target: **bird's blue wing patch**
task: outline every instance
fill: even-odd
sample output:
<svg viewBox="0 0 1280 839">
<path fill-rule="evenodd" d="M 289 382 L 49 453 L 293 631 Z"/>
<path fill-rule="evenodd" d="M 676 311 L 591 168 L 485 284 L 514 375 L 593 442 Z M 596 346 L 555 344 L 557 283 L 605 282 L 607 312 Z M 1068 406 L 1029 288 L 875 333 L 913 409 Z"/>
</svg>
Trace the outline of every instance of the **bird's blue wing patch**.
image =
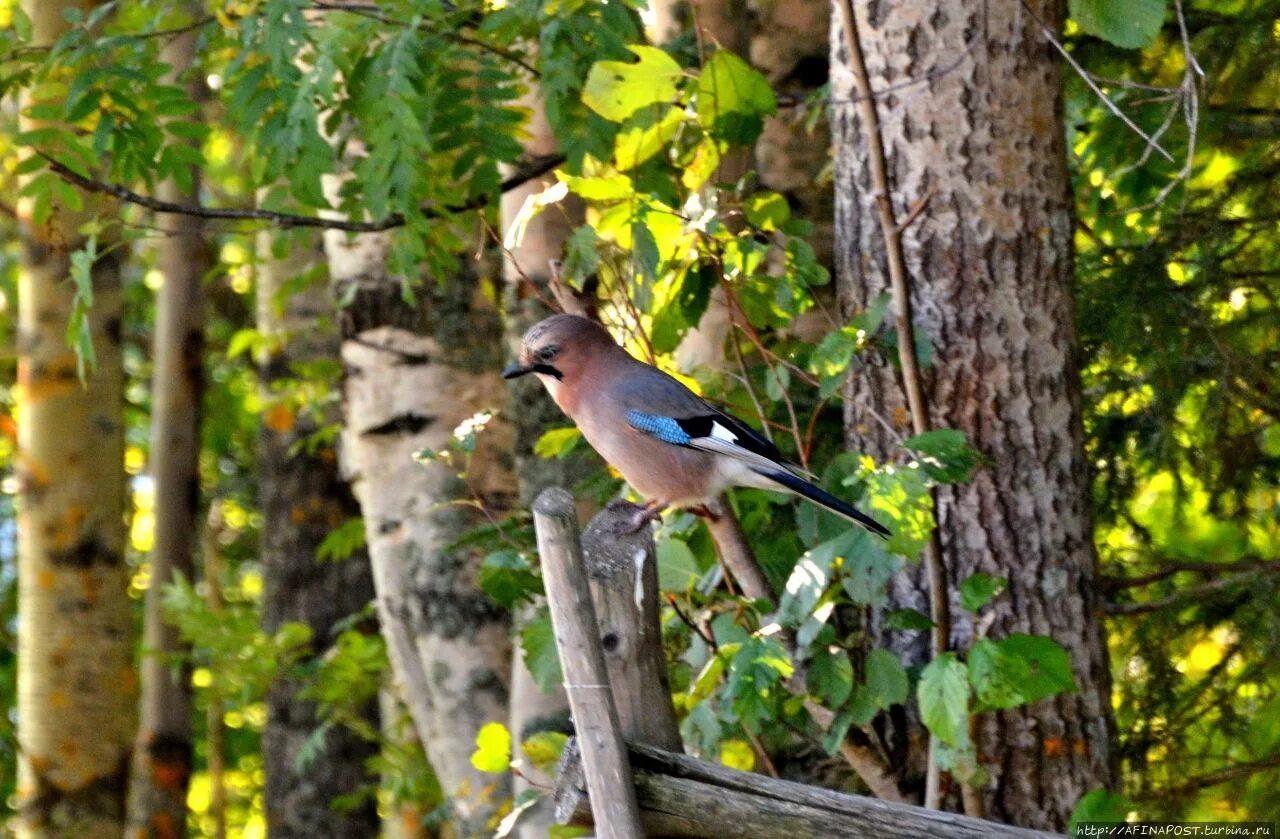
<svg viewBox="0 0 1280 839">
<path fill-rule="evenodd" d="M 632 427 L 657 439 L 670 444 L 683 446 L 688 445 L 693 438 L 681 426 L 674 418 L 649 414 L 635 410 L 629 410 L 626 414 L 627 421 Z"/>
</svg>

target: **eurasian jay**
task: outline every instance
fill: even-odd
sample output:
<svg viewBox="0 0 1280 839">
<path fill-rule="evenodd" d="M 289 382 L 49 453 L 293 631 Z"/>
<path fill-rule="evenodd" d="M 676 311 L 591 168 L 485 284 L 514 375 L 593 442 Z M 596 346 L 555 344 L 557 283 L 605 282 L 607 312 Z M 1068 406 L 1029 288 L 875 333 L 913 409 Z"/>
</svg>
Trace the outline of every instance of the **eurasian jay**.
<svg viewBox="0 0 1280 839">
<path fill-rule="evenodd" d="M 890 532 L 878 522 L 800 476 L 795 465 L 786 461 L 773 443 L 739 419 L 708 404 L 671 376 L 630 356 L 595 320 L 564 314 L 549 317 L 530 328 L 523 339 L 519 360 L 507 367 L 502 376 L 509 380 L 531 373 L 537 375 L 559 407 L 575 422 L 590 445 L 622 474 L 627 483 L 648 500 L 647 517 L 637 520 L 637 527 L 667 507 L 705 507 L 732 485 L 795 493 L 886 538 Z"/>
</svg>

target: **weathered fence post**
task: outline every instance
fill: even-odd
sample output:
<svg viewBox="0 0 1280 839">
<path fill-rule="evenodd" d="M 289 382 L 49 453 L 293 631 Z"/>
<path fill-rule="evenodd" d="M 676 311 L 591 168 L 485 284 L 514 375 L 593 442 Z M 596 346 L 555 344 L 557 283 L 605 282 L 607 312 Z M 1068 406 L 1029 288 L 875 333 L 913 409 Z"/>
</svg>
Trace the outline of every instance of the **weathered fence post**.
<svg viewBox="0 0 1280 839">
<path fill-rule="evenodd" d="M 597 834 L 605 839 L 640 839 L 643 835 L 628 757 L 620 732 L 618 716 L 611 693 L 594 610 L 583 565 L 574 500 L 567 491 L 554 487 L 542 491 L 533 506 L 538 546 L 556 641 L 596 822 Z"/>
<path fill-rule="evenodd" d="M 661 635 L 657 565 L 652 531 L 648 526 L 627 533 L 637 507 L 627 504 L 612 504 L 592 518 L 582 536 L 583 556 L 589 579 L 600 639 L 623 737 L 629 743 L 642 743 L 678 753 L 683 747 L 671 695 Z"/>
</svg>

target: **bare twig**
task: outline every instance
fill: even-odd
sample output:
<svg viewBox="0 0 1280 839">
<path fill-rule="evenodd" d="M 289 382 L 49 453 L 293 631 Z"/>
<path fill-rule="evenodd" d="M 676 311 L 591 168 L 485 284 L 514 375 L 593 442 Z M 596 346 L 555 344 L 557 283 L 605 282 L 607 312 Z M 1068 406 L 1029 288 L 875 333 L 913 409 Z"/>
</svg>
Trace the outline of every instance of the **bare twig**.
<svg viewBox="0 0 1280 839">
<path fill-rule="evenodd" d="M 136 192 L 122 185 L 100 180 L 80 174 L 42 152 L 36 152 L 48 162 L 49 169 L 64 180 L 88 192 L 107 194 L 125 202 L 157 212 L 228 221 L 262 221 L 281 228 L 318 228 L 360 233 L 380 232 L 404 226 L 407 222 L 401 213 L 393 213 L 379 220 L 363 221 L 302 215 L 259 209 L 212 208 L 200 205 L 169 202 Z M 500 191 L 507 192 L 546 174 L 566 160 L 563 155 L 553 154 L 531 160 L 515 174 L 501 182 Z M 485 208 L 491 199 L 487 193 L 460 204 L 440 207 L 425 206 L 420 209 L 424 217 L 435 218 Z"/>
<path fill-rule="evenodd" d="M 1132 603 L 1106 603 L 1104 607 L 1106 614 L 1113 616 L 1130 616 L 1146 614 L 1204 599 L 1208 596 L 1234 587 L 1247 585 L 1256 581 L 1260 572 L 1256 570 L 1248 572 L 1227 575 L 1196 586 L 1187 587 L 1166 597 L 1151 601 Z M 1274 562 L 1268 565 L 1280 567 L 1280 563 Z"/>
<path fill-rule="evenodd" d="M 1126 114 L 1118 106 L 1102 89 L 1092 75 L 1080 65 L 1078 61 L 1068 52 L 1045 23 L 1038 17 L 1025 0 L 1020 0 L 1022 7 L 1041 30 L 1043 37 L 1056 49 L 1110 111 L 1121 120 L 1134 132 L 1145 140 L 1170 162 L 1174 162 L 1173 156 L 1162 147 Z"/>
<path fill-rule="evenodd" d="M 1154 790 L 1152 796 L 1174 801 L 1185 798 L 1202 789 L 1246 777 L 1255 773 L 1271 769 L 1280 768 L 1280 753 L 1256 760 L 1239 763 L 1229 767 L 1192 778 L 1176 786 Z"/>
<path fill-rule="evenodd" d="M 862 50 L 852 0 L 839 0 L 837 4 L 850 68 L 860 97 L 859 109 L 868 145 L 868 159 L 881 230 L 884 237 L 888 271 L 895 306 L 898 350 L 903 384 L 915 434 L 922 434 L 929 430 L 930 424 L 915 347 L 909 284 L 901 238 L 901 228 L 895 219 L 877 108 L 871 93 L 870 80 Z M 929 580 L 931 617 L 933 622 L 932 653 L 936 659 L 948 650 L 950 635 L 950 608 L 946 574 L 938 531 L 936 526 L 924 548 L 924 560 Z M 941 802 L 940 773 L 931 736 L 924 806 L 937 809 Z M 931 490 L 931 503 L 937 521 L 937 503 L 936 490 Z"/>
<path fill-rule="evenodd" d="M 1160 561 L 1160 569 L 1144 574 L 1130 577 L 1104 576 L 1100 578 L 1099 585 L 1105 591 L 1112 591 L 1149 585 L 1179 573 L 1197 573 L 1206 575 L 1229 574 L 1239 574 L 1245 572 L 1280 573 L 1280 560 L 1247 559 L 1228 563 L 1222 563 L 1187 561 Z"/>
</svg>

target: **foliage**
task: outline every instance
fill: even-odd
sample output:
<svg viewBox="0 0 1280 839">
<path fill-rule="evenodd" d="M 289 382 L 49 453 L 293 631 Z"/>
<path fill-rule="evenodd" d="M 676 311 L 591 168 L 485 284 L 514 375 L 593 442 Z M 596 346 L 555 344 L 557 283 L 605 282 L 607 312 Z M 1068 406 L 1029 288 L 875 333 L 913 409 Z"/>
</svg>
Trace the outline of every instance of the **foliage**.
<svg viewBox="0 0 1280 839">
<path fill-rule="evenodd" d="M 726 51 L 701 56 L 644 45 L 636 4 L 517 0 L 503 4 L 419 2 L 315 7 L 293 0 L 217 4 L 196 18 L 173 1 L 123 0 L 81 15 L 57 44 L 31 44 L 30 23 L 15 3 L 0 4 L 0 97 L 26 96 L 27 131 L 0 113 L 0 182 L 35 226 L 84 203 L 82 193 L 49 165 L 148 195 L 202 167 L 208 206 L 391 223 L 390 267 L 410 295 L 422 271 L 443 279 L 480 224 L 493 225 L 503 166 L 519 161 L 524 89 L 535 78 L 566 162 L 507 234 L 514 245 L 532 218 L 575 196 L 589 213 L 566 247 L 564 275 L 579 290 L 598 279 L 604 312 L 633 350 L 774 435 L 782 451 L 818 472 L 822 485 L 882 517 L 895 534 L 887 544 L 772 492 L 740 491 L 734 504 L 782 598 L 776 610 L 727 591 L 707 536 L 689 515 L 670 515 L 658 535 L 659 583 L 671 598 L 662 618 L 682 730 L 691 750 L 741 766 L 796 739 L 818 741 L 831 753 L 850 729 L 873 727 L 909 702 L 939 739 L 939 759 L 961 780 L 983 783 L 968 735 L 973 716 L 1042 700 L 1075 686 L 1063 649 L 1047 637 L 981 637 L 916 671 L 866 640 L 867 620 L 901 633 L 927 633 L 931 619 L 910 609 L 888 610 L 887 582 L 916 558 L 935 526 L 927 499 L 936 486 L 969 480 L 985 466 L 958 430 L 938 429 L 906 440 L 882 462 L 842 449 L 836 401 L 851 370 L 873 355 L 897 364 L 888 295 L 806 340 L 795 324 L 816 314 L 829 274 L 809 240 L 813 220 L 800 217 L 782 194 L 723 177 L 721 167 L 780 111 L 768 80 Z M 1133 810 L 1164 817 L 1273 816 L 1280 737 L 1280 678 L 1266 663 L 1276 660 L 1280 443 L 1277 362 L 1277 42 L 1275 1 L 1070 0 L 1065 48 L 1174 160 L 1122 125 L 1077 75 L 1066 76 L 1076 214 L 1085 437 L 1095 472 L 1093 506 L 1108 603 L 1124 793 L 1095 790 L 1082 798 L 1076 818 L 1107 818 Z M 192 663 L 201 701 L 225 702 L 242 823 L 261 817 L 259 742 L 263 690 L 282 671 L 304 680 L 327 725 L 363 726 L 354 710 L 387 676 L 382 639 L 355 621 L 324 657 L 299 667 L 313 643 L 300 625 L 262 632 L 254 442 L 258 423 L 332 416 L 342 369 L 336 362 L 295 369 L 263 398 L 250 363 L 270 340 L 252 329 L 253 224 L 219 221 L 203 442 L 201 486 L 223 509 L 229 604 L 217 613 L 187 580 L 167 592 L 172 616 L 196 647 Z M 129 455 L 135 477 L 146 461 L 149 362 L 143 349 L 153 315 L 152 227 L 142 212 L 128 207 L 78 225 L 68 340 L 91 365 L 85 330 L 93 263 L 109 249 L 128 248 L 126 343 Z M 492 600 L 511 609 L 536 601 L 542 589 L 526 519 L 493 523 L 464 538 L 488 552 L 478 583 Z M 684 375 L 674 353 L 716 294 L 721 292 L 744 326 L 730 336 L 726 369 Z M 443 797 L 420 752 L 386 743 L 378 764 L 396 795 L 437 806 Z M 162 56 L 175 31 L 190 28 L 201 40 L 195 74 L 214 86 L 209 103 L 194 102 Z M 526 663 L 544 689 L 561 679 L 548 617 L 540 612 L 519 637 Z M 14 219 L 0 218 L 0 334 L 13 345 Z M 485 416 L 460 427 L 446 451 L 422 453 L 466 475 Z M 134 597 L 146 588 L 146 480 L 135 478 Z M 979 573 L 959 584 L 959 605 L 980 617 L 1007 581 Z M 320 553 L 338 560 L 361 546 L 362 522 L 337 526 Z M 537 455 L 562 458 L 581 443 L 574 429 L 551 429 L 537 442 Z M 495 730 L 477 752 L 485 768 L 507 771 L 512 743 Z M 521 748 L 536 765 L 559 753 L 557 737 L 539 735 Z M 805 697 L 837 714 L 825 737 L 806 715 Z M 13 706 L 13 657 L 0 660 L 0 696 Z M 6 632 L 16 611 L 12 574 L 1 574 Z M 0 437 L 7 482 L 17 474 L 8 426 Z M 307 447 L 331 442 L 338 428 L 325 420 Z M 300 239 L 278 236 L 277 249 L 298 248 Z M 324 277 L 298 277 L 290 293 Z M 934 347 L 915 348 L 925 366 Z"/>
</svg>

